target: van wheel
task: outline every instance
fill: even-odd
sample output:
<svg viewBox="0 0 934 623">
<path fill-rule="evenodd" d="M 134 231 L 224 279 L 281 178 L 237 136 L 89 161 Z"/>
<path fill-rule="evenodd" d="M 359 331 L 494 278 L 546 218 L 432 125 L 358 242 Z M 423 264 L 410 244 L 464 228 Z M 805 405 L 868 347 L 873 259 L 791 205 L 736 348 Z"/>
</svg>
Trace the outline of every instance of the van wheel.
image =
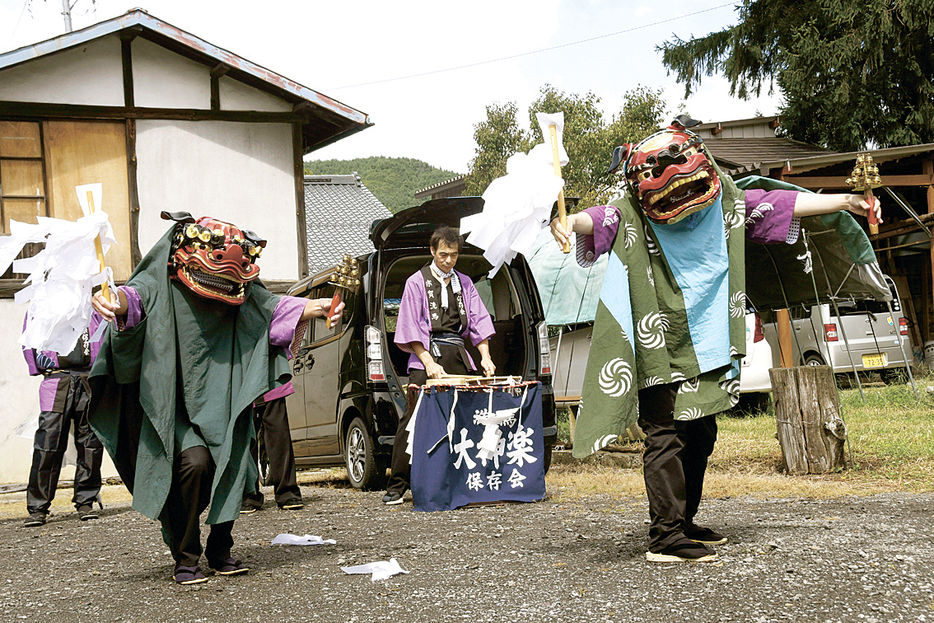
<svg viewBox="0 0 934 623">
<path fill-rule="evenodd" d="M 373 441 L 362 419 L 358 417 L 353 420 L 345 435 L 344 457 L 350 483 L 354 488 L 369 490 L 381 488 L 385 475 L 385 469 L 381 475 L 374 453 Z"/>
<path fill-rule="evenodd" d="M 812 353 L 805 356 L 804 365 L 809 366 L 821 366 L 826 365 L 824 361 L 821 356 Z"/>
</svg>

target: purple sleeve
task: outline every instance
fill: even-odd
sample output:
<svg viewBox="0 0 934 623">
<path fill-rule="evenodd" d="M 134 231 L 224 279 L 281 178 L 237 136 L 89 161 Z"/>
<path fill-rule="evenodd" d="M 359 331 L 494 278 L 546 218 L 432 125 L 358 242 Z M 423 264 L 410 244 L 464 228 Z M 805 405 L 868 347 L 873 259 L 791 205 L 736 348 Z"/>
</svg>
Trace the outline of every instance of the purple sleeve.
<svg viewBox="0 0 934 623">
<path fill-rule="evenodd" d="M 798 191 L 780 189 L 768 191 L 760 189 L 745 190 L 746 228 L 746 238 L 755 242 L 770 244 L 785 242 L 793 243 L 797 240 L 798 226 L 798 220 L 793 213 Z"/>
<path fill-rule="evenodd" d="M 394 341 L 402 351 L 412 353 L 412 349 L 408 345 L 413 342 L 419 342 L 427 350 L 429 346 L 429 339 L 430 325 L 427 315 L 427 296 L 420 272 L 411 276 L 406 282 L 397 319 Z"/>
<path fill-rule="evenodd" d="M 577 258 L 578 264 L 586 268 L 593 264 L 598 257 L 611 249 L 619 227 L 620 217 L 619 210 L 613 206 L 608 205 L 604 206 L 596 206 L 583 210 L 593 219 L 593 235 L 576 234 Z"/>
<path fill-rule="evenodd" d="M 475 286 L 467 276 L 459 273 L 463 289 L 468 322 L 468 331 L 466 335 L 474 346 L 493 335 L 495 332 L 490 314 L 483 303 Z"/>
<path fill-rule="evenodd" d="M 303 298 L 289 296 L 282 296 L 277 303 L 270 325 L 270 345 L 288 350 L 303 312 L 308 301 Z"/>
<path fill-rule="evenodd" d="M 127 300 L 127 314 L 123 317 L 117 316 L 117 330 L 123 330 L 132 328 L 139 324 L 143 317 L 143 309 L 140 295 L 136 288 L 129 286 L 120 286 L 118 289 L 124 292 Z"/>
</svg>

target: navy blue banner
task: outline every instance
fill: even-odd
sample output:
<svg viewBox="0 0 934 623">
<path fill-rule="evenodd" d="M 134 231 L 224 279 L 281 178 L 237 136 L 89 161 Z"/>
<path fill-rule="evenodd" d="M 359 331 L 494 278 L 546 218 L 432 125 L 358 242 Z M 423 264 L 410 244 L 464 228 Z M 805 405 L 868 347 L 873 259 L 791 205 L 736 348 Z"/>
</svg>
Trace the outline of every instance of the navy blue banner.
<svg viewBox="0 0 934 623">
<path fill-rule="evenodd" d="M 535 382 L 511 386 L 495 386 L 484 388 L 471 388 L 434 385 L 424 388 L 415 415 L 411 478 L 414 509 L 420 511 L 449 510 L 477 502 L 515 501 L 532 502 L 545 499 L 544 446 L 542 428 L 541 385 Z"/>
</svg>

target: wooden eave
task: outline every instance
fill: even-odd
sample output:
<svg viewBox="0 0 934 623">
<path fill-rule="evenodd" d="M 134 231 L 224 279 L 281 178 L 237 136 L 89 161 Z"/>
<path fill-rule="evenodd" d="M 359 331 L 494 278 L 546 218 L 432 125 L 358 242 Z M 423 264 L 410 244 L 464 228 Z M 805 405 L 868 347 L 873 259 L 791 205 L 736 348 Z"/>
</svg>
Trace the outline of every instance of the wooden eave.
<svg viewBox="0 0 934 623">
<path fill-rule="evenodd" d="M 149 117 L 199 119 L 253 119 L 259 121 L 289 121 L 302 123 L 303 150 L 306 154 L 373 125 L 366 114 L 207 42 L 152 16 L 140 9 L 134 9 L 119 17 L 0 55 L 0 70 L 73 48 L 114 33 L 125 40 L 140 37 L 210 68 L 212 76 L 227 75 L 247 85 L 293 104 L 293 113 L 266 113 L 246 111 L 186 110 L 173 111 L 132 107 L 86 107 L 62 105 L 44 105 L 47 110 L 57 110 L 72 116 L 102 115 L 106 118 L 118 116 L 141 118 Z M 21 105 L 16 102 L 0 103 L 0 114 L 12 114 L 11 109 Z M 41 115 L 42 104 L 29 103 L 34 115 Z M 243 117 L 247 113 L 253 116 Z"/>
</svg>

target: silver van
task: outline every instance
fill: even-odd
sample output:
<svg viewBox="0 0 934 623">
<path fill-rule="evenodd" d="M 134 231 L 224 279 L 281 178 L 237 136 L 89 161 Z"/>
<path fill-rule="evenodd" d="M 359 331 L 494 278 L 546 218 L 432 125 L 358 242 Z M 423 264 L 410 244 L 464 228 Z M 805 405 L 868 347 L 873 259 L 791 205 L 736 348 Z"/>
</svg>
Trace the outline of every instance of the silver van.
<svg viewBox="0 0 934 623">
<path fill-rule="evenodd" d="M 873 300 L 848 300 L 836 302 L 840 316 L 836 316 L 833 306 L 827 303 L 810 307 L 796 306 L 789 310 L 792 322 L 792 356 L 797 365 L 830 365 L 835 373 L 880 371 L 886 376 L 898 375 L 912 355 L 907 320 L 903 317 L 899 296 L 894 281 L 884 274 L 885 281 L 892 293 L 892 303 Z M 774 314 L 769 314 L 764 326 L 765 336 L 772 346 L 774 367 L 780 366 L 777 330 Z"/>
</svg>

